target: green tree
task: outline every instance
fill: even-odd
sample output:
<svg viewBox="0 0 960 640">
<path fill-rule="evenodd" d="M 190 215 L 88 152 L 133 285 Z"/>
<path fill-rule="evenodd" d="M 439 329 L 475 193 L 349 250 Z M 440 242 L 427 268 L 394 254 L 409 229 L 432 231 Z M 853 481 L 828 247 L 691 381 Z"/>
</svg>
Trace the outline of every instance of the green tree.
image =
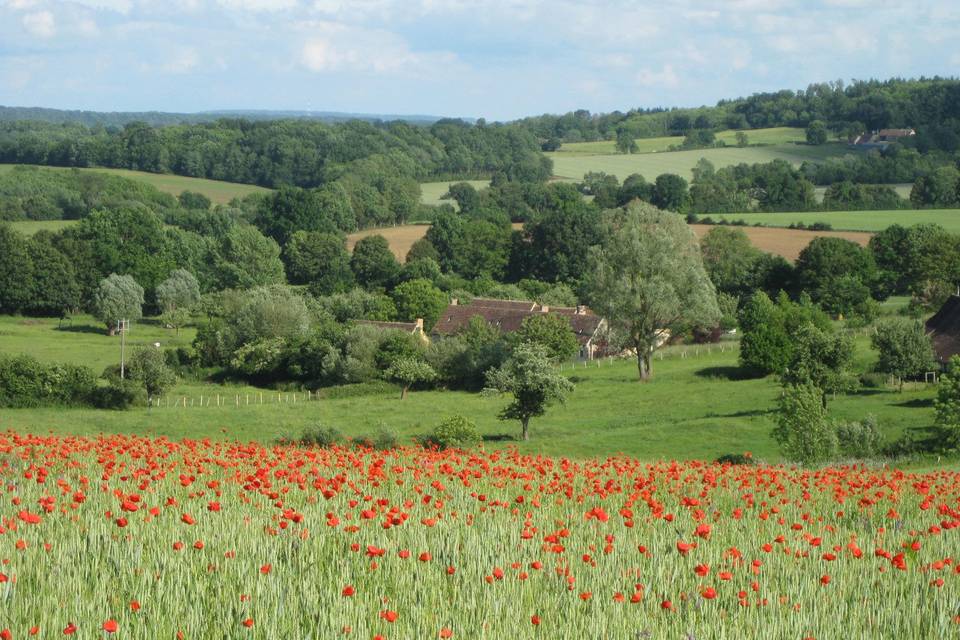
<svg viewBox="0 0 960 640">
<path fill-rule="evenodd" d="M 824 332 L 831 328 L 829 318 L 807 298 L 802 298 L 800 302 L 793 302 L 782 291 L 775 304 L 764 291 L 756 291 L 745 303 L 739 313 L 739 325 L 742 335 L 740 346 L 740 365 L 762 374 L 781 373 L 787 368 L 796 347 L 795 335 L 805 324 L 812 324 Z"/>
<path fill-rule="evenodd" d="M 157 300 L 165 321 L 176 329 L 178 336 L 180 328 L 189 320 L 190 308 L 200 300 L 200 289 L 198 280 L 191 272 L 184 269 L 177 269 L 171 273 L 169 277 L 157 286 Z"/>
<path fill-rule="evenodd" d="M 960 171 L 952 165 L 939 166 L 928 174 L 917 179 L 910 193 L 910 201 L 916 208 L 929 207 L 953 207 L 957 205 L 958 199 L 958 186 L 960 186 Z"/>
<path fill-rule="evenodd" d="M 556 402 L 564 403 L 566 395 L 574 390 L 574 385 L 565 377 L 559 374 L 542 346 L 533 344 L 521 344 L 516 347 L 508 360 L 500 367 L 489 371 L 486 376 L 488 387 L 497 391 L 511 394 L 514 398 L 499 414 L 500 420 L 517 420 L 521 422 L 523 440 L 529 440 L 529 422 L 532 418 L 544 415 L 549 404 Z"/>
<path fill-rule="evenodd" d="M 554 362 L 560 362 L 572 358 L 579 351 L 579 344 L 568 319 L 558 314 L 546 313 L 526 317 L 522 322 L 519 330 L 510 335 L 515 344 L 529 344 L 542 346 L 550 359 Z"/>
<path fill-rule="evenodd" d="M 835 237 L 816 237 L 801 252 L 796 262 L 796 275 L 800 290 L 809 293 L 814 302 L 820 303 L 824 310 L 835 315 L 852 313 L 870 299 L 871 294 L 882 295 L 882 282 L 871 252 L 852 241 Z M 858 282 L 861 286 L 853 286 L 851 280 Z"/>
<path fill-rule="evenodd" d="M 134 280 L 133 276 L 112 274 L 100 282 L 99 286 L 94 295 L 92 307 L 93 314 L 106 325 L 110 336 L 115 335 L 117 322 L 121 320 L 139 320 L 142 316 L 142 307 L 144 303 L 144 289 Z"/>
<path fill-rule="evenodd" d="M 683 211 L 688 199 L 688 185 L 686 180 L 680 176 L 675 174 L 661 174 L 656 178 L 651 202 L 661 209 L 672 211 Z"/>
<path fill-rule="evenodd" d="M 679 322 L 708 326 L 714 325 L 720 317 L 714 288 L 704 268 L 698 244 L 692 231 L 680 216 L 660 210 L 647 204 L 634 203 L 624 209 L 608 212 L 602 244 L 591 249 L 589 267 L 585 278 L 584 289 L 594 310 L 606 319 L 610 327 L 625 336 L 636 351 L 640 381 L 647 381 L 652 374 L 651 356 L 662 340 L 663 332 Z"/>
<path fill-rule="evenodd" d="M 805 132 L 807 143 L 811 145 L 821 145 L 827 142 L 828 132 L 825 123 L 819 120 L 813 120 L 808 125 Z"/>
<path fill-rule="evenodd" d="M 954 355 L 947 364 L 947 371 L 941 375 L 938 386 L 937 397 L 934 404 L 936 415 L 936 424 L 943 434 L 945 443 L 949 446 L 960 446 L 960 356 Z"/>
<path fill-rule="evenodd" d="M 725 226 L 715 226 L 701 239 L 700 244 L 704 266 L 711 280 L 719 291 L 735 295 L 746 294 L 753 284 L 752 279 L 753 264 L 761 257 L 761 251 L 753 246 L 743 229 Z"/>
<path fill-rule="evenodd" d="M 7 313 L 15 313 L 29 306 L 31 297 L 33 293 L 33 271 L 26 239 L 19 233 L 6 224 L 0 224 L 0 311 Z"/>
<path fill-rule="evenodd" d="M 390 249 L 389 244 L 384 236 L 377 234 L 365 237 L 358 241 L 354 247 L 350 265 L 357 282 L 367 289 L 383 289 L 388 287 L 400 272 L 400 265 Z"/>
<path fill-rule="evenodd" d="M 811 383 L 785 386 L 780 399 L 776 425 L 772 434 L 788 459 L 805 464 L 814 464 L 828 460 L 836 454 L 838 444 L 836 430 L 828 420 L 826 410 L 821 401 L 821 390 Z"/>
<path fill-rule="evenodd" d="M 401 357 L 394 360 L 393 364 L 386 370 L 385 374 L 388 379 L 401 385 L 402 389 L 400 397 L 401 401 L 406 398 L 409 388 L 414 385 L 432 381 L 437 377 L 436 372 L 429 364 L 419 357 Z"/>
<path fill-rule="evenodd" d="M 747 133 L 743 131 L 737 131 L 735 135 L 736 142 L 738 147 L 746 147 L 749 145 L 749 141 Z"/>
<path fill-rule="evenodd" d="M 343 237 L 336 234 L 311 231 L 297 231 L 292 234 L 283 251 L 283 257 L 289 282 L 293 284 L 309 284 L 311 292 L 315 295 L 327 295 L 350 290 L 353 285 L 353 273 L 350 267 L 350 256 Z"/>
<path fill-rule="evenodd" d="M 129 362 L 129 374 L 131 380 L 140 384 L 146 391 L 148 398 L 148 403 L 151 407 L 154 397 L 161 395 L 176 384 L 177 378 L 173 371 L 167 366 L 164 354 L 160 349 L 150 346 L 144 346 L 135 350 Z"/>
<path fill-rule="evenodd" d="M 336 222 L 327 215 L 317 191 L 285 186 L 264 199 L 254 219 L 254 224 L 266 235 L 274 239 L 280 244 L 284 244 L 295 231 L 319 231 L 333 234 L 339 231 Z"/>
<path fill-rule="evenodd" d="M 32 266 L 32 278 L 30 279 L 33 289 L 27 308 L 32 313 L 61 316 L 80 307 L 80 289 L 75 276 L 75 269 L 66 256 L 59 251 L 49 242 L 35 235 L 27 243 L 29 258 L 28 266 Z"/>
<path fill-rule="evenodd" d="M 419 318 L 423 320 L 425 330 L 430 332 L 449 303 L 448 296 L 427 279 L 413 279 L 399 285 L 392 291 L 391 295 L 396 306 L 397 316 L 401 321 L 412 321 Z"/>
<path fill-rule="evenodd" d="M 188 209 L 193 209 L 206 211 L 210 209 L 212 205 L 212 201 L 205 195 L 201 193 L 185 190 L 177 197 L 181 207 Z"/>
<path fill-rule="evenodd" d="M 822 405 L 826 408 L 828 394 L 846 393 L 854 388 L 856 381 L 852 368 L 854 345 L 852 339 L 846 334 L 832 334 L 817 327 L 810 322 L 791 333 L 793 348 L 785 368 L 781 374 L 781 379 L 784 385 L 803 385 L 810 384 L 820 390 Z"/>
<path fill-rule="evenodd" d="M 879 372 L 899 378 L 899 389 L 902 393 L 904 378 L 916 377 L 931 369 L 934 362 L 932 343 L 921 322 L 902 319 L 889 319 L 879 323 L 871 339 L 872 346 L 879 352 L 879 359 L 875 368 Z"/>
<path fill-rule="evenodd" d="M 228 231 L 221 242 L 213 268 L 216 274 L 216 289 L 247 288 L 283 283 L 284 279 L 283 264 L 280 259 L 280 249 L 276 242 L 260 233 L 255 227 L 248 225 L 238 225 Z"/>
<path fill-rule="evenodd" d="M 419 239 L 412 244 L 405 258 L 405 262 L 410 262 L 421 259 L 430 259 L 440 263 L 440 256 L 437 250 L 431 242 L 425 237 Z"/>
<path fill-rule="evenodd" d="M 639 148 L 632 132 L 626 128 L 619 128 L 616 133 L 616 141 L 615 146 L 618 153 L 629 154 L 633 154 L 638 152 Z"/>
</svg>

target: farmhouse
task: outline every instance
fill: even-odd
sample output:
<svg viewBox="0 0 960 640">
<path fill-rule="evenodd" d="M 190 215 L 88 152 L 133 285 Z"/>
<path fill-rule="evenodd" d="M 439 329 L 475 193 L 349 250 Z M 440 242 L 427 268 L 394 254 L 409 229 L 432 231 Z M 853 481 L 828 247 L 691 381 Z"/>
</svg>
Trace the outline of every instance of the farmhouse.
<svg viewBox="0 0 960 640">
<path fill-rule="evenodd" d="M 861 148 L 882 148 L 900 139 L 916 135 L 915 129 L 910 128 L 903 128 L 899 129 L 882 129 L 871 132 L 861 134 L 852 140 L 852 145 Z"/>
<path fill-rule="evenodd" d="M 932 340 L 935 354 L 940 364 L 946 364 L 952 356 L 960 354 L 960 296 L 955 295 L 950 297 L 936 313 L 926 323 L 925 327 Z"/>
<path fill-rule="evenodd" d="M 607 322 L 582 305 L 575 307 L 552 307 L 528 301 L 500 300 L 484 298 L 474 298 L 469 304 L 461 304 L 455 298 L 440 317 L 432 332 L 439 336 L 446 336 L 455 334 L 467 325 L 472 317 L 478 316 L 504 333 L 518 331 L 524 319 L 539 314 L 553 313 L 567 319 L 580 345 L 579 358 L 586 360 L 594 359 L 605 346 L 604 336 Z"/>
</svg>

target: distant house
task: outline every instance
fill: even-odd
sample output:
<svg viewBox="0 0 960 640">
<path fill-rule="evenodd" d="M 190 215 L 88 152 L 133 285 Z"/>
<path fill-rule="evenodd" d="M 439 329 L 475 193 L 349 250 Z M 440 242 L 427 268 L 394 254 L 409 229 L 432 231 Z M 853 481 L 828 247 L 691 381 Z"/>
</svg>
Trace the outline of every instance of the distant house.
<svg viewBox="0 0 960 640">
<path fill-rule="evenodd" d="M 883 148 L 899 139 L 916 135 L 915 129 L 909 128 L 902 128 L 900 129 L 883 129 L 871 132 L 863 133 L 855 137 L 851 141 L 851 145 L 855 147 L 863 149 L 874 148 Z"/>
<path fill-rule="evenodd" d="M 954 295 L 949 298 L 937 312 L 926 323 L 925 328 L 932 341 L 937 361 L 945 365 L 952 356 L 960 354 L 960 296 Z"/>
<path fill-rule="evenodd" d="M 604 338 L 607 322 L 582 305 L 575 307 L 552 307 L 528 301 L 500 300 L 484 298 L 474 298 L 469 304 L 461 304 L 455 298 L 442 314 L 433 329 L 433 333 L 439 336 L 447 336 L 456 334 L 465 327 L 473 317 L 479 316 L 503 333 L 511 333 L 520 329 L 522 323 L 526 318 L 540 314 L 554 313 L 567 319 L 580 345 L 579 358 L 589 360 L 600 354 L 606 345 Z"/>
<path fill-rule="evenodd" d="M 360 324 L 377 327 L 384 330 L 399 330 L 420 337 L 423 341 L 428 342 L 429 337 L 424 330 L 424 324 L 423 319 L 419 318 L 414 322 L 395 322 L 367 320 L 357 320 L 357 324 Z"/>
</svg>

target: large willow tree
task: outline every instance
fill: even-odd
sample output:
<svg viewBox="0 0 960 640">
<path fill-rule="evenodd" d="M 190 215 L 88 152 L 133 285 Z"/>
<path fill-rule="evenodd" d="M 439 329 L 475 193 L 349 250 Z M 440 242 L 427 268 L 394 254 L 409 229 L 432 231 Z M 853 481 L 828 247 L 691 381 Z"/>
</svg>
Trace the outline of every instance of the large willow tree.
<svg viewBox="0 0 960 640">
<path fill-rule="evenodd" d="M 600 245 L 591 248 L 585 284 L 590 304 L 597 313 L 605 317 L 611 329 L 622 334 L 636 351 L 640 381 L 648 381 L 652 374 L 652 356 L 662 340 L 664 331 L 683 323 L 712 327 L 719 321 L 720 315 L 714 287 L 705 270 L 696 238 L 682 217 L 644 203 L 634 202 L 626 207 L 605 212 L 604 230 Z"/>
</svg>

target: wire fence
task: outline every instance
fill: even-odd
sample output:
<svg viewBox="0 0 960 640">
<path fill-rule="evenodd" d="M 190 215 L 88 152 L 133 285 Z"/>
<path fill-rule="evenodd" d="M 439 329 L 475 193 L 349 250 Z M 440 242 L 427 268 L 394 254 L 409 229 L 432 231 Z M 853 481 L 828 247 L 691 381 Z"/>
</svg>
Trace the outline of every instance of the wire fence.
<svg viewBox="0 0 960 640">
<path fill-rule="evenodd" d="M 197 396 L 176 394 L 155 398 L 152 406 L 165 408 L 224 407 L 240 407 L 270 405 L 299 405 L 319 401 L 321 397 L 320 393 L 309 391 L 302 392 L 283 392 L 269 391 L 250 393 L 230 393 L 201 394 Z"/>
<path fill-rule="evenodd" d="M 678 359 L 697 358 L 718 353 L 736 352 L 739 348 L 739 341 L 727 341 L 715 343 L 684 345 L 672 345 L 660 348 L 652 354 L 653 361 L 661 361 L 668 359 Z M 560 371 L 593 367 L 596 368 L 624 361 L 637 359 L 635 353 L 623 353 L 623 354 L 604 356 L 591 359 L 577 359 L 559 364 Z"/>
</svg>

